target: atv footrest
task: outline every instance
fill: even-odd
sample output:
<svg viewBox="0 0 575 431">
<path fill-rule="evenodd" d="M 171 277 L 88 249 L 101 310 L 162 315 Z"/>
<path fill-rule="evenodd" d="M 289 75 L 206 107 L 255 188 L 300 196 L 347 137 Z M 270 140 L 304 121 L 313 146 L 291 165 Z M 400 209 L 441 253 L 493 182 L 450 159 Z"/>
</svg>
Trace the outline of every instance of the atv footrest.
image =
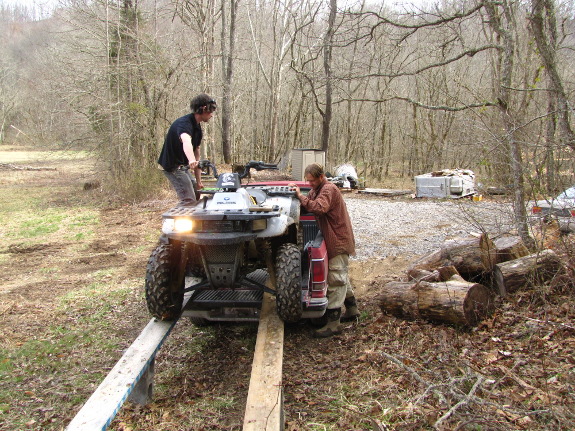
<svg viewBox="0 0 575 431">
<path fill-rule="evenodd" d="M 228 290 L 218 289 L 216 290 L 200 290 L 197 295 L 193 297 L 189 304 L 193 304 L 194 307 L 260 307 L 264 293 L 260 290 Z"/>
</svg>

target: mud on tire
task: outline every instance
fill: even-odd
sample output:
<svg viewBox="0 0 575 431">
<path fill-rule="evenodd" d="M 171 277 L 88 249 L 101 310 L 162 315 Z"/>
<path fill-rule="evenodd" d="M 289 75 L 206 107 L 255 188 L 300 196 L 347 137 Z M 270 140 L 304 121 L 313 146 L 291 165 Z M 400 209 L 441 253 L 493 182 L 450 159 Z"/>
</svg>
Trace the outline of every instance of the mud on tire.
<svg viewBox="0 0 575 431">
<path fill-rule="evenodd" d="M 183 301 L 183 291 L 173 292 L 171 289 L 174 277 L 177 273 L 173 255 L 173 247 L 169 244 L 159 244 L 152 253 L 148 261 L 145 282 L 145 292 L 146 300 L 149 312 L 156 318 L 162 320 L 174 320 L 180 314 Z"/>
<path fill-rule="evenodd" d="M 277 251 L 275 268 L 277 285 L 276 302 L 277 312 L 280 318 L 286 322 L 296 322 L 300 320 L 302 316 L 301 289 L 301 253 L 297 245 L 290 243 L 281 246 Z"/>
</svg>

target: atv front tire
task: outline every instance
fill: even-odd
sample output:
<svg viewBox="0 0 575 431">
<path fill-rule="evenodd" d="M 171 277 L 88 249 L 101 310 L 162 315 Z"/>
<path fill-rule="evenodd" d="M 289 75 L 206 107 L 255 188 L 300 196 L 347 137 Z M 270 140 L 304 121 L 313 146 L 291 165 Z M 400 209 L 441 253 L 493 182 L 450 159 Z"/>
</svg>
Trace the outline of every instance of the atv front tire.
<svg viewBox="0 0 575 431">
<path fill-rule="evenodd" d="M 296 244 L 288 243 L 281 246 L 277 251 L 275 268 L 276 272 L 276 302 L 277 312 L 279 316 L 284 322 L 293 323 L 299 321 L 302 316 L 301 287 L 301 253 Z"/>
<path fill-rule="evenodd" d="M 169 244 L 159 244 L 152 253 L 148 261 L 145 282 L 145 292 L 148 309 L 152 316 L 160 320 L 173 320 L 179 316 L 183 302 L 183 286 L 178 286 L 177 291 L 173 291 L 172 285 L 177 281 L 172 278 L 177 277 L 177 264 L 173 251 L 173 246 Z"/>
</svg>

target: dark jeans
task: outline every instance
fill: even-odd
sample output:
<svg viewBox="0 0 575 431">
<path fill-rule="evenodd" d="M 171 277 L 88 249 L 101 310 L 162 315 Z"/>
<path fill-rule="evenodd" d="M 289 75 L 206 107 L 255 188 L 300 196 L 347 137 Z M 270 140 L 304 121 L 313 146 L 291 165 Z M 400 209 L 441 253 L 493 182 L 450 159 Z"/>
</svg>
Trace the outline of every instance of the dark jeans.
<svg viewBox="0 0 575 431">
<path fill-rule="evenodd" d="M 178 205 L 181 206 L 190 206 L 196 204 L 195 187 L 195 180 L 191 174 L 188 166 L 181 166 L 170 172 L 168 171 L 163 171 L 165 176 L 166 176 L 174 188 L 180 201 Z"/>
</svg>

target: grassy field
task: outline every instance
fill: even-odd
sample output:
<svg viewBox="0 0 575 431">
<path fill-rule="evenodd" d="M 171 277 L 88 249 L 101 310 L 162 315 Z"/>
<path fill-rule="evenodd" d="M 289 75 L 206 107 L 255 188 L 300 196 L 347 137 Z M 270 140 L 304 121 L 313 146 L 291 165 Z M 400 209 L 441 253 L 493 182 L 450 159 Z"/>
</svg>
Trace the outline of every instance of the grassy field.
<svg viewBox="0 0 575 431">
<path fill-rule="evenodd" d="M 106 228 L 108 210 L 103 218 L 102 202 L 97 195 L 83 192 L 82 183 L 91 171 L 91 162 L 86 152 L 57 152 L 24 151 L 3 148 L 0 152 L 0 163 L 14 165 L 0 171 L 0 237 L 2 241 L 0 264 L 3 274 L 1 286 L 0 331 L 2 341 L 0 349 L 0 428 L 8 430 L 31 429 L 61 429 L 86 396 L 99 382 L 129 341 L 127 335 L 136 332 L 147 317 L 143 308 L 139 316 L 134 316 L 134 304 L 142 301 L 142 269 L 135 271 L 125 265 L 131 257 L 144 267 L 148 245 L 154 241 L 151 236 L 139 238 L 134 243 L 118 241 L 123 233 L 116 231 L 110 235 Z"/>
</svg>

